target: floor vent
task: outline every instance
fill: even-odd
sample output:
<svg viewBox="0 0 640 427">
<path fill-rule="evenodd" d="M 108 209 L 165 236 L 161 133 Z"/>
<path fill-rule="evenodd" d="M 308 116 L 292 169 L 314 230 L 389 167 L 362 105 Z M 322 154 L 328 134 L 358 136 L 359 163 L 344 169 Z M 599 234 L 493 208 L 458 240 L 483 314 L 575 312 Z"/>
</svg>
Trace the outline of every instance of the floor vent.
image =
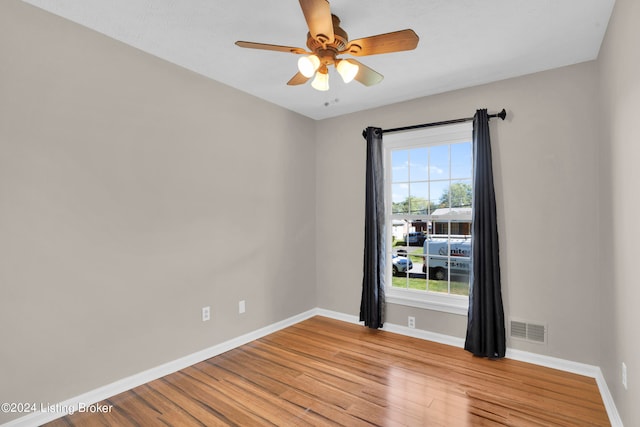
<svg viewBox="0 0 640 427">
<path fill-rule="evenodd" d="M 511 320 L 510 323 L 510 337 L 513 338 L 520 339 L 532 342 L 546 344 L 547 333 L 547 329 L 545 325 L 535 324 L 523 321 Z"/>
</svg>

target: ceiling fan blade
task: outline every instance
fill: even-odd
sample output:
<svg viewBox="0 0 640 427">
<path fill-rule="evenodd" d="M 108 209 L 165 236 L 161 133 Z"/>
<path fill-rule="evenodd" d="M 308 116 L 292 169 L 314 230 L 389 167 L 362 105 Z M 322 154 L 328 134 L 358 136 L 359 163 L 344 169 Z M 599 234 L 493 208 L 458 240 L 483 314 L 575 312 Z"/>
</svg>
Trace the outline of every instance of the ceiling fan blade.
<svg viewBox="0 0 640 427">
<path fill-rule="evenodd" d="M 333 19 L 331 14 L 329 2 L 326 0 L 299 0 L 300 5 L 306 20 L 309 31 L 312 37 L 323 45 L 326 43 L 332 43 L 334 40 Z"/>
<path fill-rule="evenodd" d="M 419 40 L 417 35 L 411 28 L 399 31 L 378 35 L 350 41 L 346 48 L 342 53 L 348 53 L 355 56 L 362 56 L 396 52 L 401 51 L 412 50 L 416 48 Z"/>
<path fill-rule="evenodd" d="M 291 78 L 287 83 L 287 85 L 298 85 L 306 83 L 310 78 L 306 77 L 299 72 Z"/>
<path fill-rule="evenodd" d="M 267 50 L 273 51 L 277 51 L 289 53 L 299 54 L 310 53 L 303 49 L 296 47 L 284 46 L 269 44 L 251 42 L 243 41 L 236 41 L 235 44 L 240 47 L 247 48 Z"/>
<path fill-rule="evenodd" d="M 379 83 L 383 80 L 384 76 L 372 69 L 363 64 L 355 59 L 350 58 L 345 60 L 359 67 L 358 74 L 353 78 L 366 86 L 371 86 Z"/>
</svg>

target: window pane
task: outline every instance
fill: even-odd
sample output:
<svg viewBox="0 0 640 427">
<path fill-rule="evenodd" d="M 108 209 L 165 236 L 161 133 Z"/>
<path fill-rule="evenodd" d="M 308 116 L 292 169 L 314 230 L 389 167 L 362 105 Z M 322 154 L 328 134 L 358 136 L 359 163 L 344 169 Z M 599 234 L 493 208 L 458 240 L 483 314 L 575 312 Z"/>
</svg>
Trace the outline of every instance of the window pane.
<svg viewBox="0 0 640 427">
<path fill-rule="evenodd" d="M 449 223 L 448 219 L 433 218 L 432 222 L 433 234 L 438 238 L 446 237 L 450 234 Z"/>
<path fill-rule="evenodd" d="M 429 212 L 429 186 L 428 182 L 423 182 L 419 183 L 412 183 L 410 188 L 411 192 L 411 199 L 410 213 L 415 214 L 422 214 L 427 215 Z"/>
<path fill-rule="evenodd" d="M 468 295 L 469 287 L 469 282 L 471 238 L 449 238 L 446 236 L 439 236 L 434 238 L 428 239 L 425 245 L 425 252 L 427 260 L 428 290 L 434 292 L 450 293 L 460 295 Z"/>
<path fill-rule="evenodd" d="M 442 145 L 440 146 L 435 146 L 430 148 L 429 178 L 430 180 L 449 179 L 449 145 Z"/>
<path fill-rule="evenodd" d="M 409 162 L 409 150 L 399 150 L 391 152 L 392 182 L 408 182 L 409 178 L 409 170 L 408 166 Z"/>
<path fill-rule="evenodd" d="M 392 213 L 408 213 L 409 211 L 408 197 L 409 197 L 409 184 L 392 184 Z"/>
<path fill-rule="evenodd" d="M 472 178 L 472 147 L 471 142 L 464 143 L 456 144 L 451 145 L 451 178 L 454 179 Z"/>
<path fill-rule="evenodd" d="M 449 181 L 430 181 L 430 198 L 432 205 L 434 209 L 443 208 L 449 207 Z"/>
<path fill-rule="evenodd" d="M 449 240 L 446 234 L 446 223 L 438 223 L 436 227 L 445 233 L 438 233 L 438 236 L 428 239 L 425 245 L 424 250 L 427 261 L 427 271 L 429 282 L 429 290 L 436 292 L 448 292 L 448 262 Z"/>
<path fill-rule="evenodd" d="M 450 190 L 451 198 L 451 206 L 455 208 L 462 207 L 466 207 L 471 208 L 472 200 L 472 187 L 470 179 L 465 181 L 459 181 L 451 184 Z"/>
<path fill-rule="evenodd" d="M 394 219 L 392 223 L 392 247 L 390 253 L 392 276 L 391 283 L 391 287 L 426 291 L 427 287 L 426 276 L 423 270 L 424 259 L 423 250 L 423 245 L 427 235 L 428 221 L 419 219 L 406 218 L 402 219 Z"/>
<path fill-rule="evenodd" d="M 426 147 L 420 148 L 412 149 L 409 156 L 410 162 L 409 164 L 410 168 L 410 179 L 412 182 L 419 181 L 425 181 L 429 179 L 428 170 L 428 148 Z"/>
</svg>

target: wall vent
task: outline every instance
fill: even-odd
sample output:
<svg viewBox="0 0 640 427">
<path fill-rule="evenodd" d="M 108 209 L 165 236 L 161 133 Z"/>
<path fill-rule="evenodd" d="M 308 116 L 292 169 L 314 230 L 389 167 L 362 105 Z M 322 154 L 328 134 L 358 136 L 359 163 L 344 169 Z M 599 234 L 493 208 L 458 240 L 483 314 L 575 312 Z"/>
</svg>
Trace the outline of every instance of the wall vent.
<svg viewBox="0 0 640 427">
<path fill-rule="evenodd" d="M 547 340 L 547 329 L 545 325 L 532 323 L 524 321 L 516 320 L 510 320 L 510 337 L 536 343 L 546 344 Z"/>
</svg>

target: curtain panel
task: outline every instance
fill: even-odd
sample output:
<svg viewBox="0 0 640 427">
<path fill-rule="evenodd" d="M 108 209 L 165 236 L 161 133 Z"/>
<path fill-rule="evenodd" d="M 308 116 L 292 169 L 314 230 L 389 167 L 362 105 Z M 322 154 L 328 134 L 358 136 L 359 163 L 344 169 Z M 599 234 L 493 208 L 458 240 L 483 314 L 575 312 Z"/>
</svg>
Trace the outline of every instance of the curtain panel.
<svg viewBox="0 0 640 427">
<path fill-rule="evenodd" d="M 472 252 L 472 270 L 465 349 L 478 357 L 501 358 L 505 356 L 506 348 L 505 325 L 501 289 L 498 236 L 489 126 L 489 118 L 486 109 L 477 110 L 473 123 L 474 172 L 474 184 L 472 230 L 473 235 Z"/>
<path fill-rule="evenodd" d="M 384 323 L 385 299 L 385 259 L 386 255 L 385 240 L 384 174 L 383 167 L 382 128 L 368 127 L 365 134 L 367 155 L 366 166 L 366 189 L 365 208 L 364 253 L 362 295 L 360 310 L 360 321 L 363 321 L 365 326 L 376 329 L 382 327 Z"/>
</svg>

